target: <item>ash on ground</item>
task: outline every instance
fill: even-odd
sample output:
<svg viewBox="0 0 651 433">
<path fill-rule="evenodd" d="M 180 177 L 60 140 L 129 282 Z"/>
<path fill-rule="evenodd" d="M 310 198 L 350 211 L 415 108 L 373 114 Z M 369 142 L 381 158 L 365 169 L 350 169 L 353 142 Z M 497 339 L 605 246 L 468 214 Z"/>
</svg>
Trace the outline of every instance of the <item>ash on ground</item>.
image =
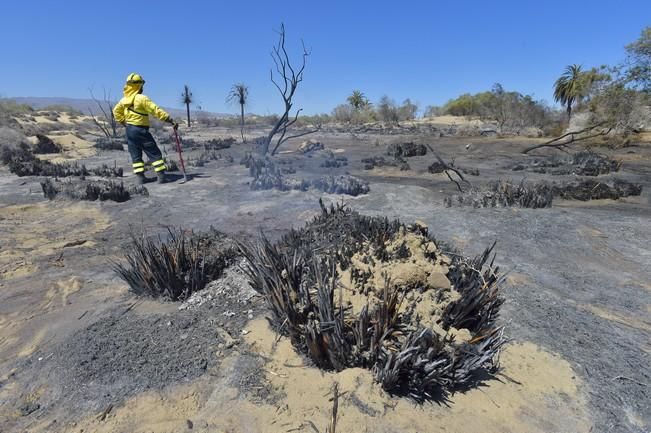
<svg viewBox="0 0 651 433">
<path fill-rule="evenodd" d="M 196 310 L 201 307 L 225 309 L 222 314 L 227 318 L 239 314 L 244 309 L 248 316 L 253 314 L 248 311 L 255 298 L 261 297 L 251 286 L 241 267 L 242 260 L 226 269 L 221 277 L 217 280 L 210 283 L 202 290 L 194 293 L 185 301 L 179 306 L 179 310 Z M 227 308 L 232 305 L 232 309 Z"/>
</svg>

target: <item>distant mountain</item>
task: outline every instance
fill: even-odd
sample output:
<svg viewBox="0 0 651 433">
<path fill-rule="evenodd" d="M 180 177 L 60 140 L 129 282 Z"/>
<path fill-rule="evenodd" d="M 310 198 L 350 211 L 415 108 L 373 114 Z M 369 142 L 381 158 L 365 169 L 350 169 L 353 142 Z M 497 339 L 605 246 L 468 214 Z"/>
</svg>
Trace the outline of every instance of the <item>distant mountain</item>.
<svg viewBox="0 0 651 433">
<path fill-rule="evenodd" d="M 4 99 L 12 100 L 18 103 L 29 105 L 35 109 L 41 109 L 53 105 L 65 105 L 87 114 L 91 108 L 94 113 L 98 111 L 96 104 L 92 99 L 84 99 L 60 97 L 10 97 Z M 224 113 L 219 113 L 193 110 L 191 106 L 191 112 L 192 116 L 211 117 L 223 118 L 234 117 L 234 114 Z M 179 108 L 161 107 L 173 116 L 181 118 L 186 116 L 186 110 Z"/>
</svg>

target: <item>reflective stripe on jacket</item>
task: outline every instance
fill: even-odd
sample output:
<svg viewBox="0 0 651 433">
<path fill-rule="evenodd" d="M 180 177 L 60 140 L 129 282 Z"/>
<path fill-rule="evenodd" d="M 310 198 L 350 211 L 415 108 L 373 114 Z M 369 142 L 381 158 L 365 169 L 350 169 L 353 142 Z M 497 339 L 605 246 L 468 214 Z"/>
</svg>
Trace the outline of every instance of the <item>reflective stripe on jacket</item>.
<svg viewBox="0 0 651 433">
<path fill-rule="evenodd" d="M 113 109 L 113 113 L 117 122 L 140 126 L 149 126 L 149 114 L 153 115 L 162 121 L 167 121 L 171 116 L 155 104 L 151 99 L 144 95 L 140 94 L 125 96 L 117 103 Z"/>
</svg>

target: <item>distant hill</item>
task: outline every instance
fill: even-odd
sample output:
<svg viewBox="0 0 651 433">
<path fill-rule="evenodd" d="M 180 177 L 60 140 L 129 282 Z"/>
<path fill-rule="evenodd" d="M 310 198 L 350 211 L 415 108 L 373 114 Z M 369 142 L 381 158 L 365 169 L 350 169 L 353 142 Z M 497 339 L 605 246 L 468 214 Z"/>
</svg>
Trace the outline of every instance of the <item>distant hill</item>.
<svg viewBox="0 0 651 433">
<path fill-rule="evenodd" d="M 98 111 L 96 104 L 92 99 L 84 99 L 60 97 L 11 97 L 4 99 L 12 100 L 19 103 L 28 105 L 38 110 L 53 105 L 66 105 L 71 107 L 84 113 L 88 113 L 89 108 L 96 112 Z M 234 117 L 234 114 L 224 113 L 218 113 L 202 111 L 192 110 L 192 115 L 197 117 L 197 115 L 210 117 L 225 118 Z M 186 113 L 185 109 L 165 107 L 161 107 L 174 117 L 185 117 Z"/>
</svg>

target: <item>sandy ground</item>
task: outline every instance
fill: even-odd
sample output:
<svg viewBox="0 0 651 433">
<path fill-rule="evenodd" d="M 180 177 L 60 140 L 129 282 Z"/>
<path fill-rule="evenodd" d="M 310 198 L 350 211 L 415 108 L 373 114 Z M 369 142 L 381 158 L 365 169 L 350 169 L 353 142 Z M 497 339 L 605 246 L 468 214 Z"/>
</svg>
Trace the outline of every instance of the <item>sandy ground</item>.
<svg viewBox="0 0 651 433">
<path fill-rule="evenodd" d="M 518 152 L 532 140 L 463 139 L 410 136 L 353 137 L 348 134 L 328 134 L 317 138 L 350 162 L 333 172 L 347 172 L 370 181 L 371 193 L 354 197 L 305 192 L 250 191 L 248 171 L 237 163 L 249 146 L 241 144 L 223 152 L 233 156 L 235 163 L 220 161 L 189 170 L 191 182 L 149 186 L 150 195 L 122 203 L 46 202 L 35 178 L 17 178 L 0 168 L 0 431 L 32 432 L 261 432 L 326 431 L 332 407 L 331 388 L 336 381 L 340 387 L 338 432 L 527 432 L 592 431 L 647 432 L 651 427 L 649 384 L 651 380 L 651 263 L 649 222 L 651 218 L 651 148 L 647 144 L 614 152 L 625 162 L 620 177 L 644 183 L 643 196 L 616 201 L 556 202 L 550 210 L 445 208 L 442 199 L 456 188 L 442 176 L 426 173 L 431 155 L 408 159 L 413 170 L 402 172 L 392 169 L 363 170 L 360 158 L 383 154 L 389 142 L 427 139 L 447 160 L 455 157 L 458 165 L 480 169 L 481 175 L 470 180 L 478 184 L 497 178 L 543 178 L 548 175 L 511 172 L 508 164 L 525 158 Z M 215 351 L 215 366 L 198 378 L 117 396 L 92 383 L 76 384 L 94 390 L 92 398 L 81 399 L 61 391 L 73 385 L 54 368 L 66 363 L 60 350 L 95 323 L 118 311 L 133 320 L 171 314 L 184 315 L 177 305 L 135 300 L 111 269 L 111 261 L 120 259 L 131 228 L 161 235 L 169 225 L 202 230 L 211 226 L 231 234 L 253 235 L 261 228 L 273 238 L 317 214 L 320 196 L 327 202 L 342 201 L 364 213 L 424 221 L 436 237 L 473 256 L 497 239 L 497 264 L 510 272 L 503 292 L 506 299 L 501 320 L 513 341 L 501 354 L 502 374 L 467 392 L 454 394 L 449 403 L 420 405 L 387 395 L 375 385 L 369 372 L 357 368 L 330 374 L 308 366 L 285 339 L 277 339 L 260 312 L 230 328 L 228 316 L 209 310 L 205 318 L 213 317 L 240 342 L 233 350 Z M 127 152 L 85 153 L 88 145 L 70 138 L 65 145 L 88 166 L 116 162 L 128 172 Z M 319 166 L 322 156 L 306 157 L 290 152 L 283 155 L 301 173 L 329 172 Z M 211 129 L 183 133 L 194 138 L 235 135 L 234 131 Z M 250 359 L 258 360 L 255 368 L 244 369 Z"/>
</svg>

